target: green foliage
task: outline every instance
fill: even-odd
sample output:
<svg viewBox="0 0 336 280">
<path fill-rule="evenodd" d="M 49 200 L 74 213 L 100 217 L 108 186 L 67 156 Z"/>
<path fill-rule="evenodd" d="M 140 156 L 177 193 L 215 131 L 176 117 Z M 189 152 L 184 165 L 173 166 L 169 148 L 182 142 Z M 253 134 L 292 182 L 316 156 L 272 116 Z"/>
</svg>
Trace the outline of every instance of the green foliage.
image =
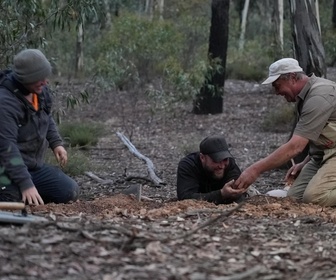
<svg viewBox="0 0 336 280">
<path fill-rule="evenodd" d="M 134 87 L 140 83 L 140 79 L 138 70 L 136 66 L 132 61 L 127 59 L 123 57 L 123 50 L 111 50 L 106 52 L 103 54 L 102 52 L 97 64 L 93 60 L 91 64 L 93 67 L 92 71 L 94 71 L 95 75 L 95 82 L 100 88 L 104 90 L 115 89 L 123 89 L 129 87 Z"/>
<path fill-rule="evenodd" d="M 68 147 L 67 150 L 68 157 L 68 161 L 66 165 L 63 167 L 63 171 L 67 174 L 71 176 L 75 176 L 84 174 L 84 172 L 90 170 L 91 168 L 90 164 L 89 157 L 85 151 L 74 148 Z M 58 166 L 57 160 L 51 150 L 47 152 L 46 159 L 46 163 L 56 166 Z"/>
<path fill-rule="evenodd" d="M 336 63 L 336 44 L 335 46 L 336 38 L 336 33 L 334 29 L 330 28 L 326 30 L 325 29 L 322 39 L 323 39 L 326 56 L 326 62 L 327 66 L 335 67 Z"/>
<path fill-rule="evenodd" d="M 130 14 L 126 14 L 121 17 L 115 19 L 112 29 L 104 33 L 92 53 L 95 58 L 89 66 L 89 71 L 93 71 L 97 75 L 109 80 L 117 87 L 123 87 L 130 83 L 134 84 L 139 82 L 139 77 L 147 81 L 151 77 L 159 74 L 163 72 L 163 66 L 169 57 L 181 57 L 181 42 L 182 38 L 175 28 L 173 24 L 168 21 L 163 21 L 155 20 L 151 21 L 147 18 Z"/>
<path fill-rule="evenodd" d="M 320 17 L 321 31 L 322 35 L 321 35 L 325 52 L 326 62 L 327 66 L 329 66 L 334 67 L 336 62 L 336 44 L 335 46 L 336 38 L 336 31 L 332 24 L 331 19 L 332 21 L 332 12 L 331 5 L 329 1 L 324 0 L 320 2 Z"/>
<path fill-rule="evenodd" d="M 262 45 L 262 42 L 257 41 L 248 41 L 242 51 L 233 48 L 229 49 L 228 54 L 226 72 L 226 77 L 233 79 L 238 79 L 252 81 L 259 81 L 265 78 L 267 74 L 269 64 L 273 62 L 268 56 L 265 56 L 265 52 L 268 50 Z"/>
<path fill-rule="evenodd" d="M 199 93 L 202 86 L 208 87 L 210 91 L 216 92 L 214 86 L 209 83 L 210 80 L 213 74 L 223 71 L 222 67 L 218 59 L 207 61 L 199 60 L 188 72 L 183 70 L 181 63 L 175 59 L 171 58 L 167 63 L 161 82 L 160 90 L 149 87 L 146 92 L 151 99 L 156 101 L 157 104 L 161 104 L 161 108 L 168 109 L 170 108 L 175 104 L 194 100 Z"/>
<path fill-rule="evenodd" d="M 104 128 L 101 124 L 97 123 L 90 123 L 70 122 L 62 123 L 59 127 L 60 133 L 68 145 L 68 146 L 73 147 L 85 148 L 96 145 L 99 139 L 103 134 Z"/>
<path fill-rule="evenodd" d="M 0 65 L 8 65 L 11 61 L 11 57 L 20 50 L 27 47 L 32 47 L 36 48 L 41 47 L 45 48 L 47 45 L 47 40 L 55 29 L 59 29 L 63 30 L 66 28 L 77 27 L 87 21 L 91 22 L 97 19 L 101 13 L 102 8 L 99 4 L 100 1 L 90 0 L 71 0 L 67 1 L 51 0 L 46 1 L 36 0 L 2 0 L 0 3 L 0 37 L 1 47 Z"/>
<path fill-rule="evenodd" d="M 295 119 L 294 107 L 290 104 L 286 104 L 286 105 L 274 109 L 266 115 L 264 119 L 262 124 L 262 128 L 264 131 L 275 132 L 286 132 L 290 131 L 292 126 Z"/>
</svg>

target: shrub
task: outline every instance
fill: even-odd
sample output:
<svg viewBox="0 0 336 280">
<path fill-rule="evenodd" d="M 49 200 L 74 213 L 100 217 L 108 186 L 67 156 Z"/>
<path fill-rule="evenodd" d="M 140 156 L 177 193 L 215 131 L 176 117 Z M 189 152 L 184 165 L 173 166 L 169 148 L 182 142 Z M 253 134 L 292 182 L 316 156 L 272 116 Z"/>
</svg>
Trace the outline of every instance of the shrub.
<svg viewBox="0 0 336 280">
<path fill-rule="evenodd" d="M 228 51 L 226 73 L 227 78 L 244 80 L 251 81 L 259 81 L 263 79 L 267 76 L 268 67 L 273 61 L 267 56 L 265 56 L 265 46 L 262 46 L 262 42 L 256 41 L 247 41 L 243 50 L 239 50 L 236 48 L 230 48 Z"/>
<path fill-rule="evenodd" d="M 87 154 L 84 151 L 69 147 L 67 150 L 68 156 L 68 160 L 67 164 L 63 167 L 63 171 L 67 174 L 71 176 L 78 176 L 91 169 L 89 158 Z M 57 160 L 56 159 L 53 153 L 52 153 L 50 149 L 46 156 L 46 163 L 53 165 L 58 166 Z"/>
<path fill-rule="evenodd" d="M 97 123 L 90 123 L 70 122 L 62 123 L 59 127 L 60 133 L 64 139 L 67 145 L 71 147 L 76 147 L 85 148 L 89 146 L 93 146 L 97 144 L 99 137 L 103 135 L 104 129 L 102 125 Z"/>
<path fill-rule="evenodd" d="M 114 74 L 118 73 L 115 83 L 120 85 L 120 77 L 123 77 L 123 82 L 126 83 L 128 78 L 132 82 L 132 73 L 139 73 L 139 76 L 146 81 L 151 80 L 152 77 L 163 72 L 162 66 L 165 60 L 172 56 L 177 58 L 182 56 L 181 48 L 183 39 L 181 35 L 170 21 L 150 20 L 148 18 L 130 14 L 125 14 L 121 17 L 116 18 L 111 30 L 103 34 L 99 41 L 100 43 L 96 44 L 96 48 L 92 50 L 92 57 L 96 57 L 92 64 L 92 70 L 99 75 L 114 79 Z M 127 66 L 132 72 L 126 71 Z"/>
</svg>

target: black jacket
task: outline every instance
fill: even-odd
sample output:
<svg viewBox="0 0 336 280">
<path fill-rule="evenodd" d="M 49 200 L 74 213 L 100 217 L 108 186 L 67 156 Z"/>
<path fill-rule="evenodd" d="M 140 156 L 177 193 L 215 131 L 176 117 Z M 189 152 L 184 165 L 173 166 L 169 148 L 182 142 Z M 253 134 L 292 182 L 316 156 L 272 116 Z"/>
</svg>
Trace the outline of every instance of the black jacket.
<svg viewBox="0 0 336 280">
<path fill-rule="evenodd" d="M 15 88 L 17 93 L 14 93 L 6 87 L 0 85 L 0 167 L 14 184 L 18 186 L 22 191 L 34 185 L 29 174 L 29 170 L 37 169 L 43 165 L 45 156 L 48 146 L 52 149 L 63 144 L 51 113 L 51 108 L 52 102 L 49 88 L 45 87 L 42 93 L 38 94 L 39 104 L 39 109 L 36 111 L 30 103 L 21 95 L 28 94 L 26 89 L 22 85 L 15 81 L 11 74 L 7 74 L 9 84 L 11 89 Z M 0 182 L 1 185 L 5 182 Z"/>
<path fill-rule="evenodd" d="M 203 167 L 200 159 L 199 152 L 195 152 L 188 155 L 179 162 L 177 172 L 177 196 L 179 200 L 188 199 L 193 199 L 204 200 L 209 202 L 213 202 L 217 204 L 225 204 L 234 202 L 235 200 L 231 198 L 223 199 L 220 190 L 225 184 L 233 179 L 236 179 L 240 176 L 241 172 L 234 159 L 230 158 L 229 164 L 225 172 L 224 177 L 220 180 L 216 180 L 208 176 Z"/>
</svg>

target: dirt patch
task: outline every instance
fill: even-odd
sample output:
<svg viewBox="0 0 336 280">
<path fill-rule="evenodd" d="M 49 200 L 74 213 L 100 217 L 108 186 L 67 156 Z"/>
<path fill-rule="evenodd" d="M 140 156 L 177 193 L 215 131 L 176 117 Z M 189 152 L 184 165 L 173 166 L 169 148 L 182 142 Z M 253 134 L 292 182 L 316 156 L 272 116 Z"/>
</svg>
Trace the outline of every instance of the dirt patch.
<svg viewBox="0 0 336 280">
<path fill-rule="evenodd" d="M 93 173 L 105 181 L 98 182 L 85 175 L 75 177 L 81 188 L 80 200 L 71 204 L 52 204 L 28 208 L 30 213 L 45 217 L 49 222 L 16 226 L 7 224 L 0 227 L 0 279 L 7 279 L 158 279 L 208 279 L 212 280 L 243 279 L 331 279 L 336 275 L 335 209 L 293 202 L 286 198 L 271 198 L 263 195 L 249 198 L 240 209 L 232 211 L 237 205 L 216 205 L 201 201 L 176 201 L 176 170 L 178 162 L 187 152 L 197 150 L 199 142 L 208 134 L 224 134 L 241 169 L 267 155 L 288 139 L 288 132 L 265 132 L 262 128 L 263 121 L 271 111 L 284 105 L 285 101 L 273 94 L 269 88 L 257 84 L 231 80 L 226 82 L 223 115 L 192 115 L 190 105 L 181 105 L 168 111 L 153 106 L 141 92 L 119 92 L 101 93 L 94 98 L 95 102 L 67 114 L 67 118 L 74 120 L 104 122 L 106 129 L 106 134 L 97 145 L 88 151 Z M 158 188 L 143 177 L 149 177 L 145 163 L 132 155 L 115 133 L 123 132 L 138 150 L 153 161 L 157 174 L 166 184 Z M 285 184 L 283 180 L 286 170 L 280 169 L 263 174 L 254 184 L 263 193 L 273 189 L 283 188 Z M 121 194 L 122 190 L 133 184 L 142 184 L 143 195 L 150 199 L 138 201 L 135 196 Z"/>
<path fill-rule="evenodd" d="M 217 205 L 203 201 L 188 200 L 180 201 L 169 201 L 165 202 L 155 201 L 137 201 L 134 195 L 127 195 L 119 194 L 114 196 L 97 198 L 92 201 L 79 201 L 69 204 L 49 204 L 35 207 L 31 207 L 30 212 L 42 216 L 54 215 L 57 217 L 67 217 L 83 215 L 87 218 L 102 219 L 109 219 L 117 217 L 136 217 L 142 219 L 148 220 L 164 219 L 175 216 L 183 216 L 190 212 L 196 213 L 199 212 L 207 212 L 220 213 L 232 208 L 232 205 Z M 244 206 L 234 215 L 238 216 L 256 218 L 266 217 L 274 219 L 311 217 L 313 219 L 318 217 L 322 219 L 326 222 L 336 222 L 336 213 L 334 208 L 317 206 L 312 204 L 306 204 L 294 202 L 288 198 L 277 198 L 261 195 L 250 198 L 244 204 Z"/>
</svg>

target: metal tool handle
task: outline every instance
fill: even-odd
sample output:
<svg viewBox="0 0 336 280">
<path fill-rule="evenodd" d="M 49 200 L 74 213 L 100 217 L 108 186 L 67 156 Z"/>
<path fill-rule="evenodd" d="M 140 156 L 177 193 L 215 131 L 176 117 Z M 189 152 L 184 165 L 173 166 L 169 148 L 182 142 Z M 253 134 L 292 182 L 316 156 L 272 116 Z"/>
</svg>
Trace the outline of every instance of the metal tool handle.
<svg viewBox="0 0 336 280">
<path fill-rule="evenodd" d="M 25 204 L 22 202 L 0 202 L 0 209 L 3 210 L 23 210 L 25 208 Z"/>
</svg>

